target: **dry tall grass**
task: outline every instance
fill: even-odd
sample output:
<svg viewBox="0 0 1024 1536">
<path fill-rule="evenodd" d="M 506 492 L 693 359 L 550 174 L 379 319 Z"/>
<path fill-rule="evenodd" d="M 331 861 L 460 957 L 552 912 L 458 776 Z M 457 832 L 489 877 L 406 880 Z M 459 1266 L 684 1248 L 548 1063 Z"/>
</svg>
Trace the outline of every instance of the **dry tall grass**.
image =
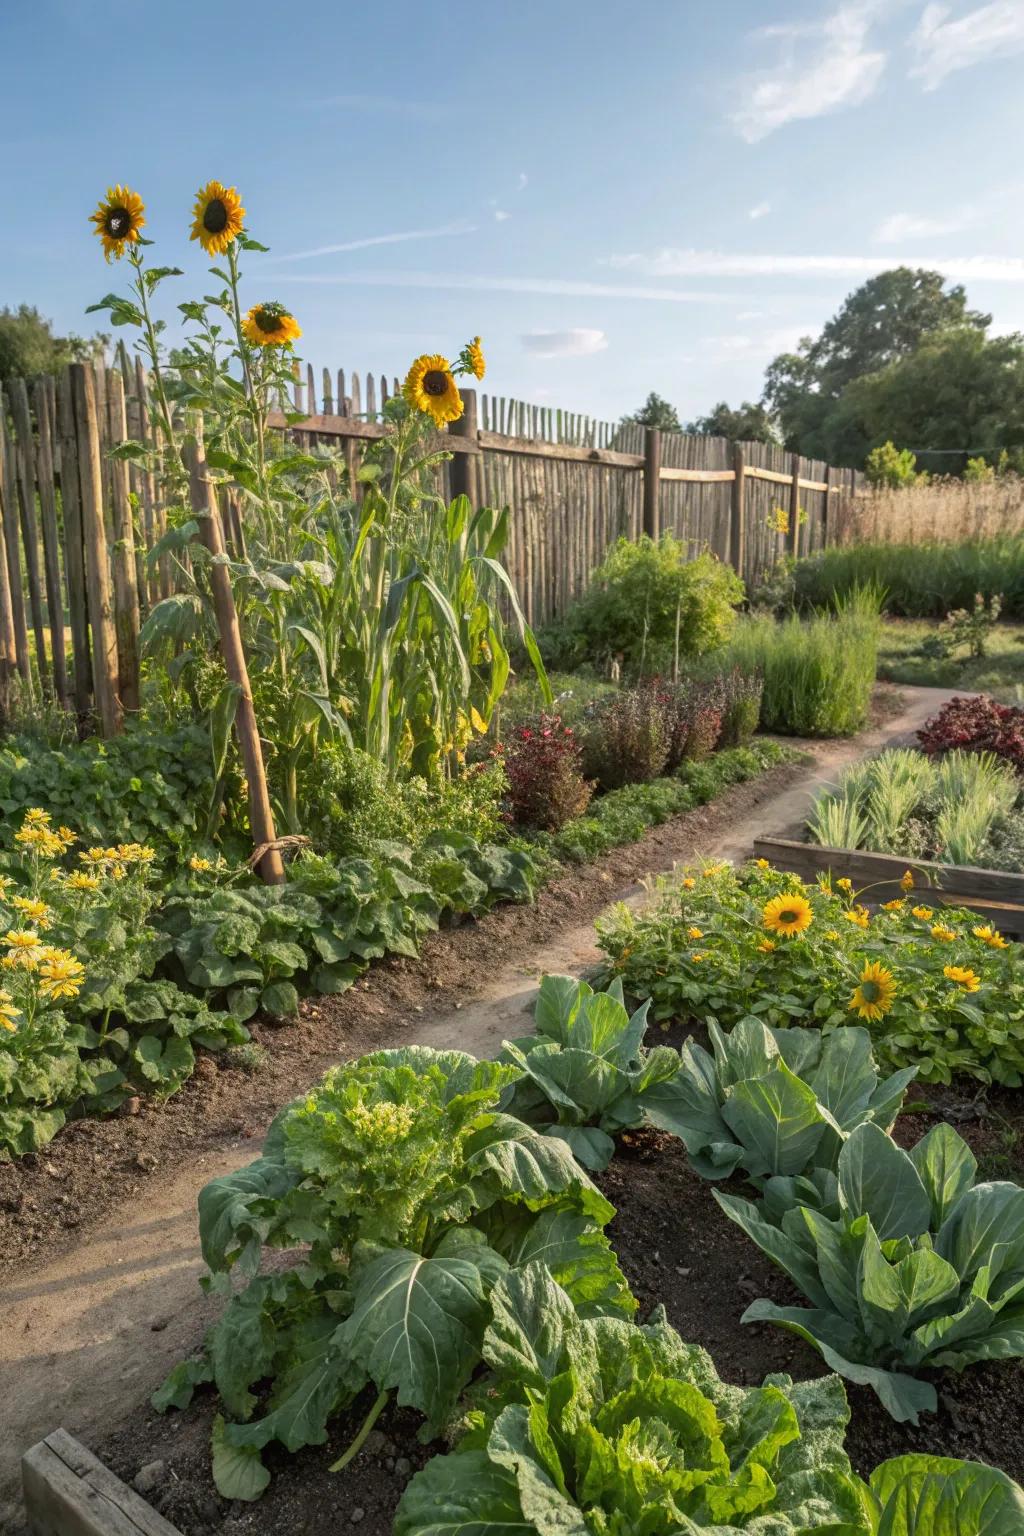
<svg viewBox="0 0 1024 1536">
<path fill-rule="evenodd" d="M 1024 476 L 1003 475 L 986 482 L 968 482 L 954 478 L 934 478 L 922 484 L 903 489 L 881 488 L 843 500 L 836 532 L 839 544 L 957 542 L 970 538 L 1024 533 Z"/>
</svg>

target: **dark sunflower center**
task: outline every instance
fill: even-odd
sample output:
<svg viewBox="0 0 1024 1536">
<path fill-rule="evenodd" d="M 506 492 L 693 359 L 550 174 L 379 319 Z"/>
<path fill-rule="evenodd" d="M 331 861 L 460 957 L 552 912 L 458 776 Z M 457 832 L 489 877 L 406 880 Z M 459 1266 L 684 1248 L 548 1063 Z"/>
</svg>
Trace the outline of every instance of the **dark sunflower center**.
<svg viewBox="0 0 1024 1536">
<path fill-rule="evenodd" d="M 790 925 L 796 923 L 799 919 L 799 913 L 793 910 L 785 910 L 780 913 L 780 921 L 784 924 Z"/>
<path fill-rule="evenodd" d="M 445 395 L 448 390 L 448 376 L 443 370 L 430 370 L 423 376 L 423 389 L 428 395 L 440 397 Z"/>
<path fill-rule="evenodd" d="M 113 208 L 108 211 L 105 226 L 107 234 L 116 239 L 121 239 L 129 234 L 132 226 L 131 215 L 125 208 Z"/>
<path fill-rule="evenodd" d="M 280 314 L 268 309 L 258 309 L 255 313 L 254 317 L 257 327 L 265 333 L 269 334 L 278 330 L 281 322 Z"/>
<path fill-rule="evenodd" d="M 217 197 L 208 202 L 203 215 L 203 226 L 206 231 L 213 234 L 218 234 L 224 230 L 228 222 L 228 213 L 224 202 Z"/>
<path fill-rule="evenodd" d="M 881 995 L 881 989 L 879 984 L 872 980 L 862 980 L 861 985 L 861 991 L 864 1001 L 869 1004 L 877 1002 Z"/>
</svg>

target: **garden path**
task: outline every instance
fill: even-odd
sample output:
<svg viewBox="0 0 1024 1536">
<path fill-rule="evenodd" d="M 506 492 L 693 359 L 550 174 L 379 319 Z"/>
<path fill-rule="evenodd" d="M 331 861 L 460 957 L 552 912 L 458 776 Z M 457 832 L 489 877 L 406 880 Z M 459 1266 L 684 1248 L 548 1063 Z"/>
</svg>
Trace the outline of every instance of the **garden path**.
<svg viewBox="0 0 1024 1536">
<path fill-rule="evenodd" d="M 14 1536 L 21 1528 L 17 1465 L 23 1451 L 59 1424 L 92 1445 L 137 1413 L 173 1363 L 191 1350 L 218 1306 L 201 1295 L 195 1211 L 197 1191 L 208 1181 L 253 1160 L 254 1139 L 239 1137 L 162 1173 L 135 1206 L 122 1207 L 58 1256 L 22 1271 L 0 1296 L 0 1531 Z M 546 972 L 583 973 L 598 960 L 592 921 L 580 924 L 570 919 L 551 931 L 546 942 L 509 957 L 506 964 L 482 979 L 478 993 L 467 1003 L 424 1012 L 401 1038 L 437 1047 L 457 1044 L 479 1055 L 495 1054 L 504 1038 L 523 1033 L 539 976 Z M 737 821 L 695 856 L 743 859 L 760 833 L 783 833 L 799 825 L 813 794 L 861 756 L 912 740 L 912 733 L 952 695 L 950 689 L 904 689 L 904 706 L 898 715 L 848 741 L 805 743 L 813 760 L 795 770 L 790 788 Z M 641 904 L 645 894 L 641 884 L 618 890 L 611 884 L 608 900 Z"/>
</svg>

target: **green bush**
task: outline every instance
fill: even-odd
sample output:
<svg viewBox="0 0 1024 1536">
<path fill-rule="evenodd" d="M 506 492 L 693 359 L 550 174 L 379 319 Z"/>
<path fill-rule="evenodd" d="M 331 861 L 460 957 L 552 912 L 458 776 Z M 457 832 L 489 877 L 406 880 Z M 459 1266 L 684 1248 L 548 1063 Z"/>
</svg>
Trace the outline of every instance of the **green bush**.
<svg viewBox="0 0 1024 1536">
<path fill-rule="evenodd" d="M 747 618 L 738 626 L 726 657 L 747 675 L 761 673 L 764 685 L 760 711 L 761 726 L 766 730 L 809 737 L 851 735 L 865 724 L 876 674 L 879 623 L 876 597 L 867 589 L 859 589 L 838 604 L 833 613 L 819 612 L 806 621 L 794 616 L 779 622 L 767 617 Z"/>
<path fill-rule="evenodd" d="M 912 485 L 928 477 L 917 472 L 916 457 L 910 449 L 897 450 L 892 441 L 888 440 L 868 453 L 865 463 L 865 473 L 868 480 L 875 487 L 900 488 Z"/>
<path fill-rule="evenodd" d="M 902 617 L 943 619 L 952 609 L 972 609 L 977 593 L 987 600 L 1001 593 L 1003 619 L 1024 619 L 1024 535 L 1003 535 L 989 538 L 971 538 L 958 543 L 925 542 L 914 544 L 865 544 L 830 548 L 797 563 L 793 569 L 795 602 L 803 608 L 823 606 L 868 583 L 883 590 L 885 612 Z"/>
<path fill-rule="evenodd" d="M 540 640 L 547 660 L 556 666 L 571 668 L 588 661 L 598 666 L 618 657 L 627 673 L 634 676 L 669 673 L 680 659 L 702 655 L 726 643 L 735 621 L 735 606 L 744 600 L 744 585 L 733 571 L 709 553 L 688 558 L 688 545 L 666 532 L 657 543 L 645 535 L 636 543 L 620 538 L 593 574 L 591 586 L 558 627 L 549 630 Z"/>
<path fill-rule="evenodd" d="M 664 770 L 669 757 L 670 727 L 664 699 L 654 687 L 627 689 L 596 707 L 581 733 L 584 775 L 597 782 L 601 790 L 610 791 L 629 784 L 649 782 Z"/>
</svg>

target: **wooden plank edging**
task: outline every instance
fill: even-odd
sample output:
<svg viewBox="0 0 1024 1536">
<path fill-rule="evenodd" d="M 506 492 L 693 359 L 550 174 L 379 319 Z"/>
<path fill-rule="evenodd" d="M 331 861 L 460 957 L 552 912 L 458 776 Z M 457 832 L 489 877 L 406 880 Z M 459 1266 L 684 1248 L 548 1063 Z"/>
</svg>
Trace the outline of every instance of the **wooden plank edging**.
<svg viewBox="0 0 1024 1536">
<path fill-rule="evenodd" d="M 22 1458 L 22 1479 L 28 1527 L 33 1536 L 181 1536 L 181 1532 L 106 1467 L 93 1453 L 63 1429 L 56 1430 L 25 1452 Z"/>
</svg>

